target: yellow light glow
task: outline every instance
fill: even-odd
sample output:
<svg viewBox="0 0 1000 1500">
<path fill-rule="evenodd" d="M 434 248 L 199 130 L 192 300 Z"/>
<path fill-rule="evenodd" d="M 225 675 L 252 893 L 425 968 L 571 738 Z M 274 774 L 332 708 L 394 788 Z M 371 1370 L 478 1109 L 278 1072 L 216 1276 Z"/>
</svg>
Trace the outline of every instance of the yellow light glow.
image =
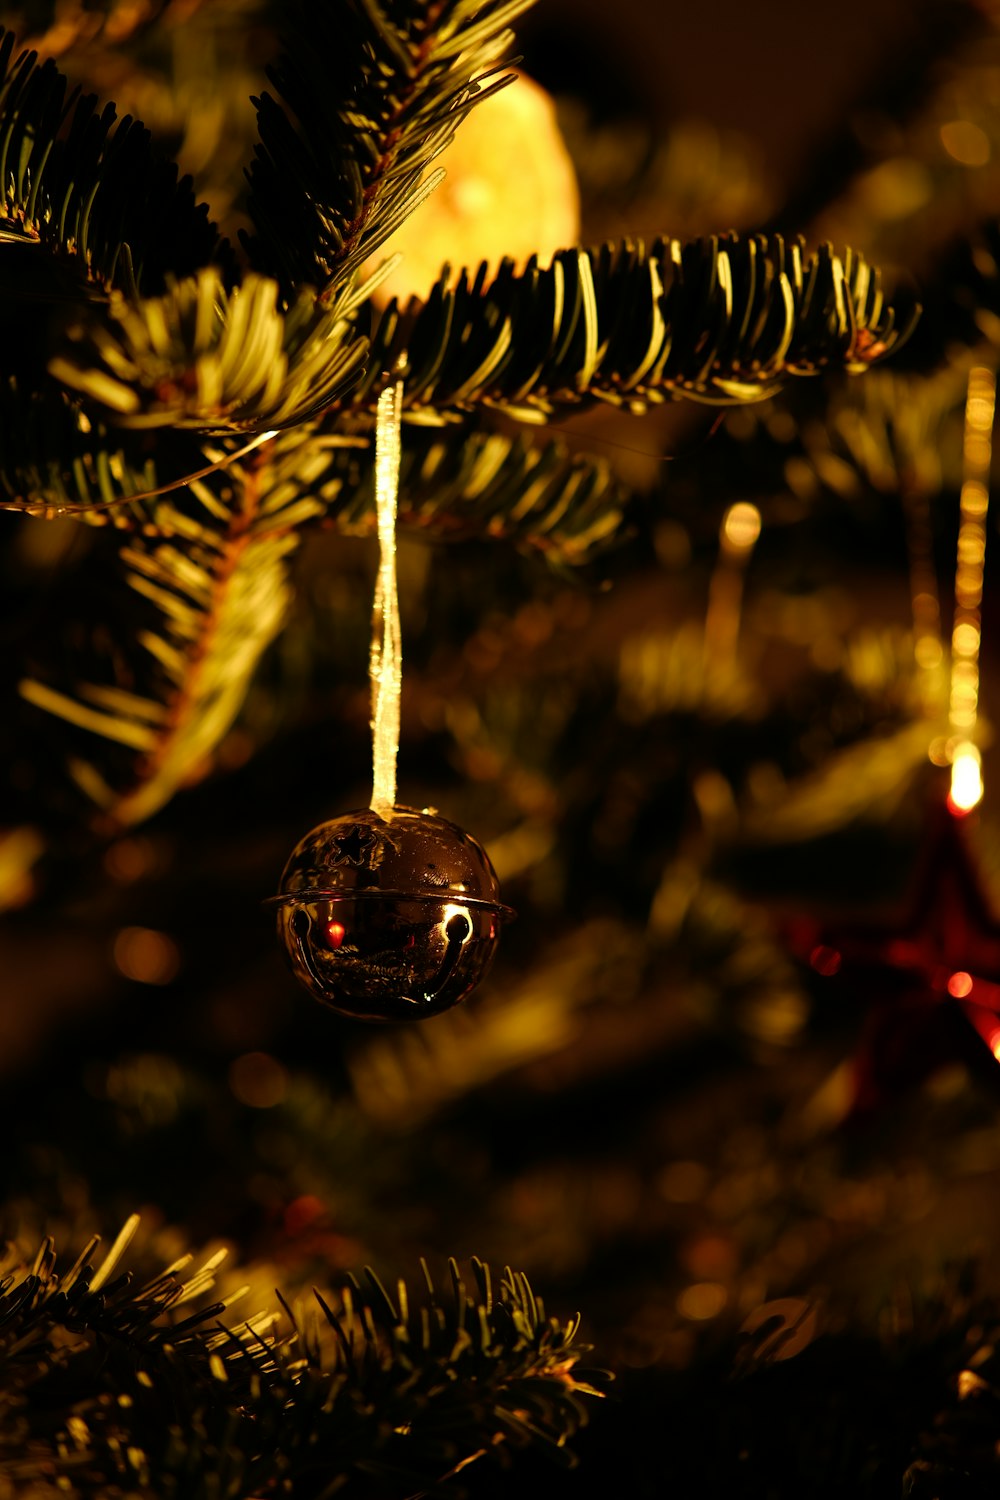
<svg viewBox="0 0 1000 1500">
<path fill-rule="evenodd" d="M 950 764 L 951 756 L 945 736 L 935 736 L 929 747 L 928 756 L 932 764 L 941 767 Z"/>
<path fill-rule="evenodd" d="M 952 765 L 949 803 L 955 811 L 963 813 L 971 810 L 981 801 L 983 794 L 983 784 L 981 772 L 981 758 L 978 750 L 972 743 L 964 742 L 957 747 Z"/>
<path fill-rule="evenodd" d="M 949 121 L 940 128 L 940 138 L 946 152 L 956 161 L 965 166 L 974 167 L 984 166 L 990 160 L 991 148 L 989 137 L 980 127 L 968 120 Z"/>
<path fill-rule="evenodd" d="M 150 840 L 140 837 L 130 837 L 120 839 L 108 848 L 104 856 L 104 868 L 113 879 L 122 883 L 131 883 L 149 872 L 155 863 L 155 850 Z"/>
<path fill-rule="evenodd" d="M 735 670 L 741 622 L 744 580 L 762 524 L 761 514 L 757 507 L 747 502 L 738 502 L 727 509 L 721 523 L 719 557 L 710 579 L 704 631 L 704 657 L 706 668 L 710 666 L 716 670 Z"/>
<path fill-rule="evenodd" d="M 254 1108 L 264 1109 L 273 1107 L 283 1101 L 288 1089 L 289 1079 L 287 1071 L 281 1063 L 265 1052 L 249 1052 L 234 1059 L 229 1068 L 229 1084 L 232 1092 L 240 1102 Z"/>
<path fill-rule="evenodd" d="M 958 547 L 958 558 L 960 563 L 968 566 L 970 570 L 975 570 L 985 557 L 985 539 L 981 526 L 970 527 L 969 534 L 960 537 Z"/>
<path fill-rule="evenodd" d="M 953 635 L 953 651 L 962 656 L 972 656 L 980 647 L 980 627 L 969 620 L 956 626 Z"/>
<path fill-rule="evenodd" d="M 922 670 L 930 671 L 941 666 L 944 654 L 940 640 L 928 633 L 916 642 L 914 652 L 916 663 Z"/>
<path fill-rule="evenodd" d="M 727 1301 L 727 1290 L 722 1284 L 715 1282 L 702 1282 L 688 1286 L 679 1294 L 676 1304 L 678 1312 L 684 1317 L 693 1321 L 706 1321 L 718 1316 L 723 1310 Z"/>
<path fill-rule="evenodd" d="M 757 507 L 747 502 L 739 502 L 728 508 L 723 519 L 722 530 L 723 541 L 733 550 L 742 551 L 752 548 L 759 538 L 762 522 L 761 513 Z"/>
<path fill-rule="evenodd" d="M 981 1392 L 989 1391 L 989 1387 L 986 1381 L 970 1369 L 964 1369 L 959 1373 L 957 1386 L 960 1399 L 964 1400 Z"/>
<path fill-rule="evenodd" d="M 135 982 L 159 986 L 169 984 L 176 976 L 180 967 L 180 954 L 176 943 L 165 933 L 142 927 L 127 927 L 120 930 L 114 939 L 112 954 L 115 966 L 123 976 Z"/>
<path fill-rule="evenodd" d="M 467 906 L 449 903 L 444 905 L 440 926 L 446 930 L 454 917 L 461 917 L 465 919 L 466 927 L 466 932 L 462 940 L 463 944 L 469 940 L 473 932 L 473 924 L 469 919 L 470 914 Z"/>
<path fill-rule="evenodd" d="M 709 1173 L 701 1163 L 687 1160 L 679 1160 L 671 1163 L 664 1168 L 658 1179 L 659 1190 L 668 1201 L 679 1203 L 696 1202 L 704 1196 L 709 1186 Z"/>
<path fill-rule="evenodd" d="M 984 519 L 988 508 L 988 492 L 985 485 L 980 480 L 968 479 L 962 487 L 962 502 L 964 511 L 973 519 Z"/>
<path fill-rule="evenodd" d="M 959 815 L 977 806 L 983 795 L 981 758 L 973 740 L 977 721 L 979 688 L 980 617 L 986 548 L 986 515 L 996 392 L 996 373 L 985 367 L 974 367 L 969 374 L 965 413 L 963 482 L 960 494 L 960 517 L 955 584 L 955 613 L 952 632 L 949 717 L 952 745 L 951 754 L 952 768 L 949 807 Z"/>
</svg>

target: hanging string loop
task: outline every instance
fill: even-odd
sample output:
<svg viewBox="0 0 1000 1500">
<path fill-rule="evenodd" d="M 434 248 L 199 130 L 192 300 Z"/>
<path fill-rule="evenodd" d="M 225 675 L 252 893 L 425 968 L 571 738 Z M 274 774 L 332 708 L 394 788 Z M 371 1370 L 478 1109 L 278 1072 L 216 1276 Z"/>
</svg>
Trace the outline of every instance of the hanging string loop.
<svg viewBox="0 0 1000 1500">
<path fill-rule="evenodd" d="M 401 642 L 396 559 L 396 531 L 401 444 L 400 433 L 403 383 L 398 379 L 386 385 L 377 402 L 375 445 L 375 491 L 379 545 L 379 565 L 374 601 L 369 669 L 372 705 L 373 767 L 372 811 L 384 818 L 390 817 L 396 801 L 397 762 L 400 728 L 400 702 L 402 671 Z"/>
</svg>

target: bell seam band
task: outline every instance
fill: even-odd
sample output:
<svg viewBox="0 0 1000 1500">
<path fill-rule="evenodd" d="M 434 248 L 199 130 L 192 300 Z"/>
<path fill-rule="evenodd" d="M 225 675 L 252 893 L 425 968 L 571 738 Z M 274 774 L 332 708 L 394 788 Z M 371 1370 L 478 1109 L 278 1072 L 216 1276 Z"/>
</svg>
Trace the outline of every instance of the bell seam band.
<svg viewBox="0 0 1000 1500">
<path fill-rule="evenodd" d="M 391 889 L 330 889 L 310 888 L 302 891 L 277 895 L 263 899 L 261 904 L 267 906 L 278 906 L 308 903 L 315 900 L 322 900 L 330 903 L 391 898 L 412 902 L 438 904 L 442 902 L 492 911 L 501 915 L 507 920 L 513 920 L 517 915 L 515 910 L 503 904 L 466 896 L 461 892 L 445 889 L 438 891 L 415 892 Z"/>
</svg>

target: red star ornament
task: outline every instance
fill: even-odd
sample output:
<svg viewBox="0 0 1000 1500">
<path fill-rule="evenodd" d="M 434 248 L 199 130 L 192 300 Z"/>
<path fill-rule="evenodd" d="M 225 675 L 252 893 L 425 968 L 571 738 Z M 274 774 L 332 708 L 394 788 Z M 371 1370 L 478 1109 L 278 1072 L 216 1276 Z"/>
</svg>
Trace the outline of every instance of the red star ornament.
<svg viewBox="0 0 1000 1500">
<path fill-rule="evenodd" d="M 890 929 L 859 926 L 843 930 L 826 942 L 817 942 L 808 954 L 809 964 L 822 976 L 848 978 L 856 988 L 871 989 L 874 997 L 853 1062 L 851 1089 L 845 1116 L 848 1120 L 874 1111 L 899 1093 L 919 1085 L 946 1064 L 960 1060 L 1000 1083 L 1000 921 L 988 897 L 968 836 L 977 816 L 955 810 L 948 801 L 935 800 L 901 918 Z"/>
</svg>

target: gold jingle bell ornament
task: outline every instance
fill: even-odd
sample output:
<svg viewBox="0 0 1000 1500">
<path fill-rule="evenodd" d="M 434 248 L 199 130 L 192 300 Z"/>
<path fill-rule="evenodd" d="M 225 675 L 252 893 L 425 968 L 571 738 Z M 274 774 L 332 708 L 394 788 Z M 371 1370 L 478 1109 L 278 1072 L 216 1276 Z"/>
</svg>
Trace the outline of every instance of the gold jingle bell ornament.
<svg viewBox="0 0 1000 1500">
<path fill-rule="evenodd" d="M 346 813 L 315 828 L 295 848 L 282 876 L 278 923 L 294 973 L 315 998 L 352 1017 L 371 1021 L 404 1020 L 432 1016 L 462 1001 L 484 977 L 494 958 L 501 919 L 512 914 L 500 904 L 498 879 L 483 848 L 457 825 L 433 813 L 396 806 L 384 817 L 369 809 Z"/>
<path fill-rule="evenodd" d="M 500 903 L 498 878 L 486 853 L 476 840 L 432 809 L 420 811 L 395 804 L 401 660 L 395 565 L 395 520 L 398 477 L 401 386 L 398 382 L 379 397 L 376 431 L 376 490 L 381 558 L 376 594 L 370 672 L 373 690 L 373 794 L 371 807 L 344 813 L 316 827 L 297 844 L 285 867 L 276 898 L 278 931 L 295 975 L 315 999 L 352 1018 L 370 1021 L 396 1021 L 430 1017 L 464 1000 L 484 977 L 495 957 L 501 922 L 515 914 Z"/>
</svg>

